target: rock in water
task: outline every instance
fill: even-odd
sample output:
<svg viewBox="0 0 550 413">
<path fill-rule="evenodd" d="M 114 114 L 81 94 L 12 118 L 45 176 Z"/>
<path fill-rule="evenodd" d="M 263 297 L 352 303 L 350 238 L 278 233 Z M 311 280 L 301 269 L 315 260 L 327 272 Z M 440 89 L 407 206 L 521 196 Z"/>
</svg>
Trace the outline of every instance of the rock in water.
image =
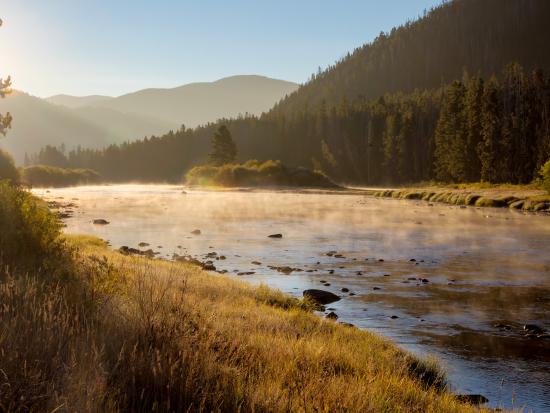
<svg viewBox="0 0 550 413">
<path fill-rule="evenodd" d="M 338 319 L 338 315 L 334 312 L 332 311 L 326 315 L 326 317 L 327 319 L 336 320 Z"/>
<path fill-rule="evenodd" d="M 93 224 L 98 225 L 105 225 L 109 224 L 109 221 L 108 221 L 104 219 L 94 219 L 93 222 Z"/>
<path fill-rule="evenodd" d="M 489 400 L 484 396 L 480 394 L 462 394 L 454 396 L 458 399 L 458 400 L 464 403 L 467 403 L 475 405 L 479 405 L 487 403 Z"/>
<path fill-rule="evenodd" d="M 544 330 L 540 327 L 536 325 L 532 324 L 525 324 L 523 328 L 526 332 L 534 334 L 540 334 L 544 333 Z"/>
<path fill-rule="evenodd" d="M 201 235 L 201 230 L 197 229 L 196 229 L 192 231 L 191 230 L 191 234 L 196 235 Z"/>
<path fill-rule="evenodd" d="M 303 291 L 303 296 L 309 298 L 315 302 L 322 305 L 332 303 L 340 300 L 340 297 L 328 291 L 315 289 L 309 289 Z"/>
<path fill-rule="evenodd" d="M 273 234 L 267 236 L 270 238 L 282 238 L 283 236 L 282 234 L 278 233 L 279 234 Z"/>
<path fill-rule="evenodd" d="M 137 245 L 140 247 L 145 247 L 150 245 L 149 243 L 145 242 L 141 242 Z"/>
</svg>

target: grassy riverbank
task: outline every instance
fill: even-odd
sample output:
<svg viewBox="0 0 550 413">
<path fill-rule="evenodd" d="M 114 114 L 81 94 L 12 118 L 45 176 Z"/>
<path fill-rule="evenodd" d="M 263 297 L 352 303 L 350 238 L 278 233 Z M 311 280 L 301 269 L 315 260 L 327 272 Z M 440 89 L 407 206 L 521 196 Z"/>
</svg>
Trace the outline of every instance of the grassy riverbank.
<svg viewBox="0 0 550 413">
<path fill-rule="evenodd" d="M 479 411 L 461 403 L 441 387 L 443 377 L 435 363 L 419 360 L 379 336 L 317 317 L 311 312 L 309 304 L 265 287 L 256 287 L 221 275 L 204 272 L 195 266 L 123 255 L 109 249 L 103 241 L 87 236 L 61 237 L 57 219 L 32 195 L 3 184 L 0 188 L 0 246 L 4 252 L 0 280 L 0 387 L 0 406 L 7 411 L 240 411 L 457 412 Z"/>
<path fill-rule="evenodd" d="M 458 185 L 431 185 L 382 190 L 373 190 L 369 191 L 372 195 L 382 197 L 389 197 L 397 199 L 403 199 L 422 200 L 432 202 L 441 202 L 456 205 L 483 207 L 503 207 L 526 211 L 545 212 L 550 212 L 550 194 L 532 185 L 500 185 L 478 184 L 460 184 Z"/>
</svg>

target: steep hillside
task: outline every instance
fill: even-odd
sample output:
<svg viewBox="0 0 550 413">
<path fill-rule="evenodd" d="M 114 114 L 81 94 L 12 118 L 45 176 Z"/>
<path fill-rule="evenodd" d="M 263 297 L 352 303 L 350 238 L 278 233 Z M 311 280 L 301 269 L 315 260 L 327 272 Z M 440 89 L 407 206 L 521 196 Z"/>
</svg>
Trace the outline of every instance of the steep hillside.
<svg viewBox="0 0 550 413">
<path fill-rule="evenodd" d="M 320 73 L 281 103 L 276 110 L 289 114 L 306 108 L 317 109 L 323 100 L 329 105 L 339 105 L 343 97 L 350 101 L 361 97 L 372 99 L 386 93 L 410 92 L 415 89 L 435 88 L 462 77 L 464 71 L 485 77 L 500 72 L 505 65 L 513 61 L 519 62 L 527 72 L 536 67 L 550 70 L 550 55 L 547 51 L 550 37 L 550 2 L 546 0 L 456 0 L 439 6 L 417 21 L 407 23 L 379 36 L 375 41 L 358 48 L 339 62 Z"/>
</svg>

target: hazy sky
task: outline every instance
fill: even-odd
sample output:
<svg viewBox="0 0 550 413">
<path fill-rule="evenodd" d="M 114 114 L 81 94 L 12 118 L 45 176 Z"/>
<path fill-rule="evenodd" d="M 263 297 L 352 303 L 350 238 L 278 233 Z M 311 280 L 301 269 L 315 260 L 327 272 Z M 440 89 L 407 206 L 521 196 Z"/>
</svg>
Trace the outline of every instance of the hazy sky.
<svg viewBox="0 0 550 413">
<path fill-rule="evenodd" d="M 5 22 L 0 31 L 0 76 L 13 75 L 15 88 L 40 96 L 62 93 L 79 95 L 96 94 L 117 95 L 147 87 L 171 87 L 198 81 L 210 81 L 236 74 L 258 74 L 302 83 L 320 66 L 324 68 L 356 47 L 373 39 L 381 31 L 417 17 L 442 0 L 241 0 L 161 1 L 123 0 L 0 0 L 0 16 Z"/>
</svg>

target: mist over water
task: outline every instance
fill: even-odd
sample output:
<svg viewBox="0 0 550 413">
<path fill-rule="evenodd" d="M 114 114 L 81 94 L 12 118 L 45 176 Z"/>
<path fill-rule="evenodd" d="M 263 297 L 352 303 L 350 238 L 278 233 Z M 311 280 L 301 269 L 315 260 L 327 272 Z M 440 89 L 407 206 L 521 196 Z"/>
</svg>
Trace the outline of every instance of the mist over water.
<svg viewBox="0 0 550 413">
<path fill-rule="evenodd" d="M 174 254 L 195 256 L 203 262 L 208 252 L 226 256 L 225 260 L 213 260 L 217 270 L 228 270 L 227 276 L 270 285 L 297 296 L 306 288 L 321 288 L 341 295 L 343 300 L 328 306 L 338 314 L 339 319 L 390 337 L 403 347 L 422 354 L 435 354 L 447 369 L 453 390 L 464 393 L 481 393 L 489 398 L 491 406 L 526 407 L 536 412 L 550 411 L 550 340 L 524 337 L 523 324 L 535 324 L 550 331 L 550 217 L 502 209 L 467 208 L 413 201 L 374 198 L 354 193 L 344 194 L 254 191 L 203 191 L 171 186 L 121 185 L 41 190 L 34 191 L 46 199 L 75 203 L 74 216 L 66 220 L 66 232 L 92 234 L 110 241 L 114 249 L 124 245 L 135 248 L 144 241 L 163 258 L 171 258 Z M 289 266 L 300 270 L 286 275 L 269 266 Z M 111 223 L 104 226 L 92 225 L 92 219 L 104 218 Z M 274 233 L 284 234 L 282 239 L 267 238 Z M 195 229 L 200 229 L 201 235 L 190 234 Z M 254 274 L 238 276 L 242 271 Z"/>
</svg>

